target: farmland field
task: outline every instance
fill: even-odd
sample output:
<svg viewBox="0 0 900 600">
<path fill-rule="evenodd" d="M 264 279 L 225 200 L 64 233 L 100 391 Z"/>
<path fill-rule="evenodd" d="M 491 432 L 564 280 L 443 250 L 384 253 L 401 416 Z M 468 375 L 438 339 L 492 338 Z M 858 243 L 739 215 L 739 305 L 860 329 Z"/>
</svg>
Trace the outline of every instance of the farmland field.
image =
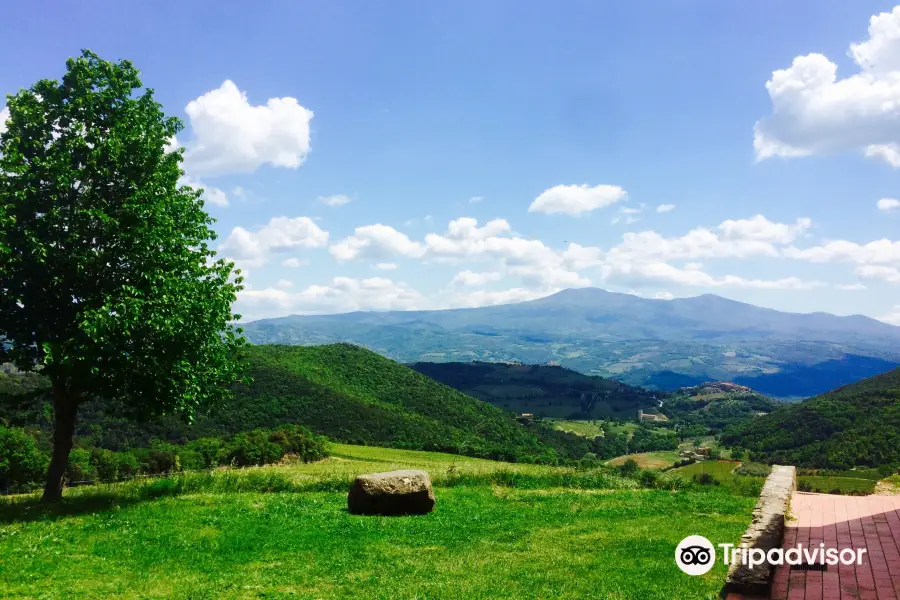
<svg viewBox="0 0 900 600">
<path fill-rule="evenodd" d="M 673 560 L 674 546 L 688 534 L 701 534 L 712 540 L 736 542 L 747 525 L 755 498 L 712 487 L 693 491 L 638 490 L 611 475 L 594 480 L 593 489 L 557 486 L 572 470 L 530 465 L 512 465 L 439 454 L 337 445 L 330 459 L 313 464 L 227 471 L 146 483 L 68 489 L 64 506 L 48 509 L 35 505 L 33 498 L 18 497 L 0 504 L 0 586 L 5 598 L 345 598 L 571 598 L 598 597 L 622 599 L 716 598 L 725 570 L 720 563 L 706 576 L 692 577 L 680 573 Z M 435 477 L 438 505 L 432 515 L 413 517 L 360 517 L 346 512 L 346 484 L 356 473 L 415 466 L 427 469 Z"/>
<path fill-rule="evenodd" d="M 620 456 L 605 463 L 612 466 L 619 466 L 629 459 L 634 459 L 640 468 L 651 469 L 664 469 L 673 466 L 678 459 L 678 454 L 674 451 L 661 451 L 655 452 L 640 453 Z"/>
</svg>

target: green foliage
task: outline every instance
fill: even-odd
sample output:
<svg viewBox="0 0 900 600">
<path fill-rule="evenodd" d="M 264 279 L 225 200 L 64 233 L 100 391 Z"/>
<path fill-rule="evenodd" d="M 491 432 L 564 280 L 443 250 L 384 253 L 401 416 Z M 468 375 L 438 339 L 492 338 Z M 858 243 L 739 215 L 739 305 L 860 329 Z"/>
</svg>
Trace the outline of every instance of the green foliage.
<svg viewBox="0 0 900 600">
<path fill-rule="evenodd" d="M 75 448 L 69 453 L 68 460 L 65 476 L 69 482 L 92 482 L 95 478 L 96 472 L 91 459 L 92 458 L 91 451 L 81 448 Z"/>
<path fill-rule="evenodd" d="M 25 488 L 38 482 L 45 474 L 48 462 L 48 457 L 38 449 L 33 438 L 20 428 L 10 428 L 0 425 L 0 490 Z"/>
<path fill-rule="evenodd" d="M 677 427 L 682 440 L 693 436 L 719 433 L 727 427 L 750 421 L 762 413 L 769 413 L 779 407 L 782 403 L 747 389 L 740 389 L 715 393 L 723 384 L 712 383 L 681 390 L 672 394 L 661 409 L 664 414 L 669 417 L 671 426 Z"/>
<path fill-rule="evenodd" d="M 629 458 L 623 462 L 623 463 L 619 468 L 620 473 L 624 475 L 632 475 L 638 472 L 639 466 L 637 462 L 633 459 Z"/>
<path fill-rule="evenodd" d="M 131 452 L 116 452 L 104 449 L 96 448 L 91 451 L 91 462 L 97 474 L 98 479 L 103 482 L 111 482 L 131 478 L 137 473 L 139 466 L 137 459 Z"/>
<path fill-rule="evenodd" d="M 660 434 L 647 427 L 641 427 L 635 429 L 628 443 L 628 447 L 629 453 L 639 453 L 666 450 L 675 450 L 678 445 L 678 441 L 674 435 Z"/>
<path fill-rule="evenodd" d="M 887 373 L 861 381 L 800 403 L 783 406 L 770 414 L 742 425 L 729 428 L 723 437 L 723 443 L 747 449 L 754 458 L 782 464 L 792 464 L 803 467 L 842 470 L 854 467 L 877 467 L 900 464 L 900 368 Z"/>
<path fill-rule="evenodd" d="M 345 344 L 313 347 L 281 346 L 246 346 L 243 351 L 253 377 L 252 384 L 238 387 L 236 400 L 210 415 L 221 428 L 270 426 L 281 423 L 300 423 L 318 433 L 341 442 L 449 452 L 502 460 L 552 463 L 562 459 L 578 459 L 591 449 L 590 441 L 552 428 L 542 423 L 520 424 L 498 408 L 440 384 L 410 369 L 365 349 Z"/>
<path fill-rule="evenodd" d="M 476 362 L 467 363 L 455 362 L 440 363 L 430 362 L 418 362 L 408 366 L 424 375 L 503 409 L 518 413 L 530 413 L 543 417 L 559 417 L 569 419 L 591 419 L 615 417 L 630 419 L 635 417 L 639 408 L 656 407 L 660 398 L 665 398 L 666 394 L 627 385 L 615 380 L 585 375 L 572 370 L 556 366 Z"/>
<path fill-rule="evenodd" d="M 180 184 L 182 151 L 168 151 L 166 147 L 182 126 L 178 119 L 166 117 L 150 89 L 143 89 L 137 70 L 129 61 L 111 63 L 88 51 L 68 61 L 62 81 L 42 80 L 6 100 L 10 118 L 0 138 L 0 300 L 0 359 L 28 371 L 39 370 L 52 381 L 60 444 L 58 459 L 64 468 L 77 406 L 90 398 L 119 405 L 130 414 L 141 416 L 165 412 L 193 415 L 199 407 L 225 398 L 240 372 L 233 354 L 243 341 L 230 308 L 241 286 L 241 277 L 232 279 L 233 264 L 215 257 L 207 243 L 216 237 L 198 191 Z"/>
</svg>

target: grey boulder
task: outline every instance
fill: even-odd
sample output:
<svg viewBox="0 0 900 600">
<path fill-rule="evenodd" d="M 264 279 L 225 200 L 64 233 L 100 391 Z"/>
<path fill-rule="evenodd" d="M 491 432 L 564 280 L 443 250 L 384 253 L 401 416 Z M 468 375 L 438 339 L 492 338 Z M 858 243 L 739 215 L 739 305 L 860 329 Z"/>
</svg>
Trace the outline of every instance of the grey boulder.
<svg viewBox="0 0 900 600">
<path fill-rule="evenodd" d="M 423 470 L 401 470 L 389 472 L 359 475 L 351 487 L 348 497 L 348 509 L 351 514 L 387 515 L 427 514 L 433 510 L 436 501 L 429 475 Z"/>
</svg>

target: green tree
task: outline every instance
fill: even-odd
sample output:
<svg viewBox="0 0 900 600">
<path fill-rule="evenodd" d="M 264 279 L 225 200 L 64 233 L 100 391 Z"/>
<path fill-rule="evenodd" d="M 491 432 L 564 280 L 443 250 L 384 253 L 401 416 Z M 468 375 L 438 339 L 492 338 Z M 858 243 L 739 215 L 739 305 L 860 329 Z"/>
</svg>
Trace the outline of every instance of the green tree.
<svg viewBox="0 0 900 600">
<path fill-rule="evenodd" d="M 224 398 L 242 371 L 235 352 L 244 341 L 231 310 L 242 280 L 232 263 L 216 258 L 207 243 L 215 237 L 199 191 L 180 184 L 182 152 L 168 147 L 183 125 L 178 119 L 166 117 L 150 89 L 142 89 L 139 73 L 129 61 L 109 62 L 88 51 L 69 61 L 62 81 L 42 80 L 8 99 L 9 118 L 0 140 L 0 335 L 0 362 L 13 361 L 20 370 L 39 371 L 50 379 L 55 421 L 52 452 L 43 499 L 50 502 L 61 498 L 62 482 L 72 444 L 78 406 L 87 399 L 97 399 L 127 410 L 135 419 L 162 413 L 179 413 L 190 418 L 199 407 Z"/>
</svg>

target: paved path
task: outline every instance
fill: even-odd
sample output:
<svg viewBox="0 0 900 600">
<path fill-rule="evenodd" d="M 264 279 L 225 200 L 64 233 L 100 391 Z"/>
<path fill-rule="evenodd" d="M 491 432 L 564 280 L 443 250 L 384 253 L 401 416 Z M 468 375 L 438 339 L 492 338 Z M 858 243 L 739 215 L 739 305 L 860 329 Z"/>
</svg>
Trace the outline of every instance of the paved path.
<svg viewBox="0 0 900 600">
<path fill-rule="evenodd" d="M 793 570 L 787 565 L 777 568 L 772 588 L 771 600 L 900 600 L 900 496 L 844 496 L 795 492 L 791 504 L 791 519 L 787 524 L 784 547 L 789 548 L 801 544 L 805 547 L 818 547 L 823 541 L 826 547 L 868 549 L 862 564 L 857 566 L 829 566 L 825 572 Z M 739 600 L 740 596 L 730 594 L 727 600 Z"/>
</svg>

